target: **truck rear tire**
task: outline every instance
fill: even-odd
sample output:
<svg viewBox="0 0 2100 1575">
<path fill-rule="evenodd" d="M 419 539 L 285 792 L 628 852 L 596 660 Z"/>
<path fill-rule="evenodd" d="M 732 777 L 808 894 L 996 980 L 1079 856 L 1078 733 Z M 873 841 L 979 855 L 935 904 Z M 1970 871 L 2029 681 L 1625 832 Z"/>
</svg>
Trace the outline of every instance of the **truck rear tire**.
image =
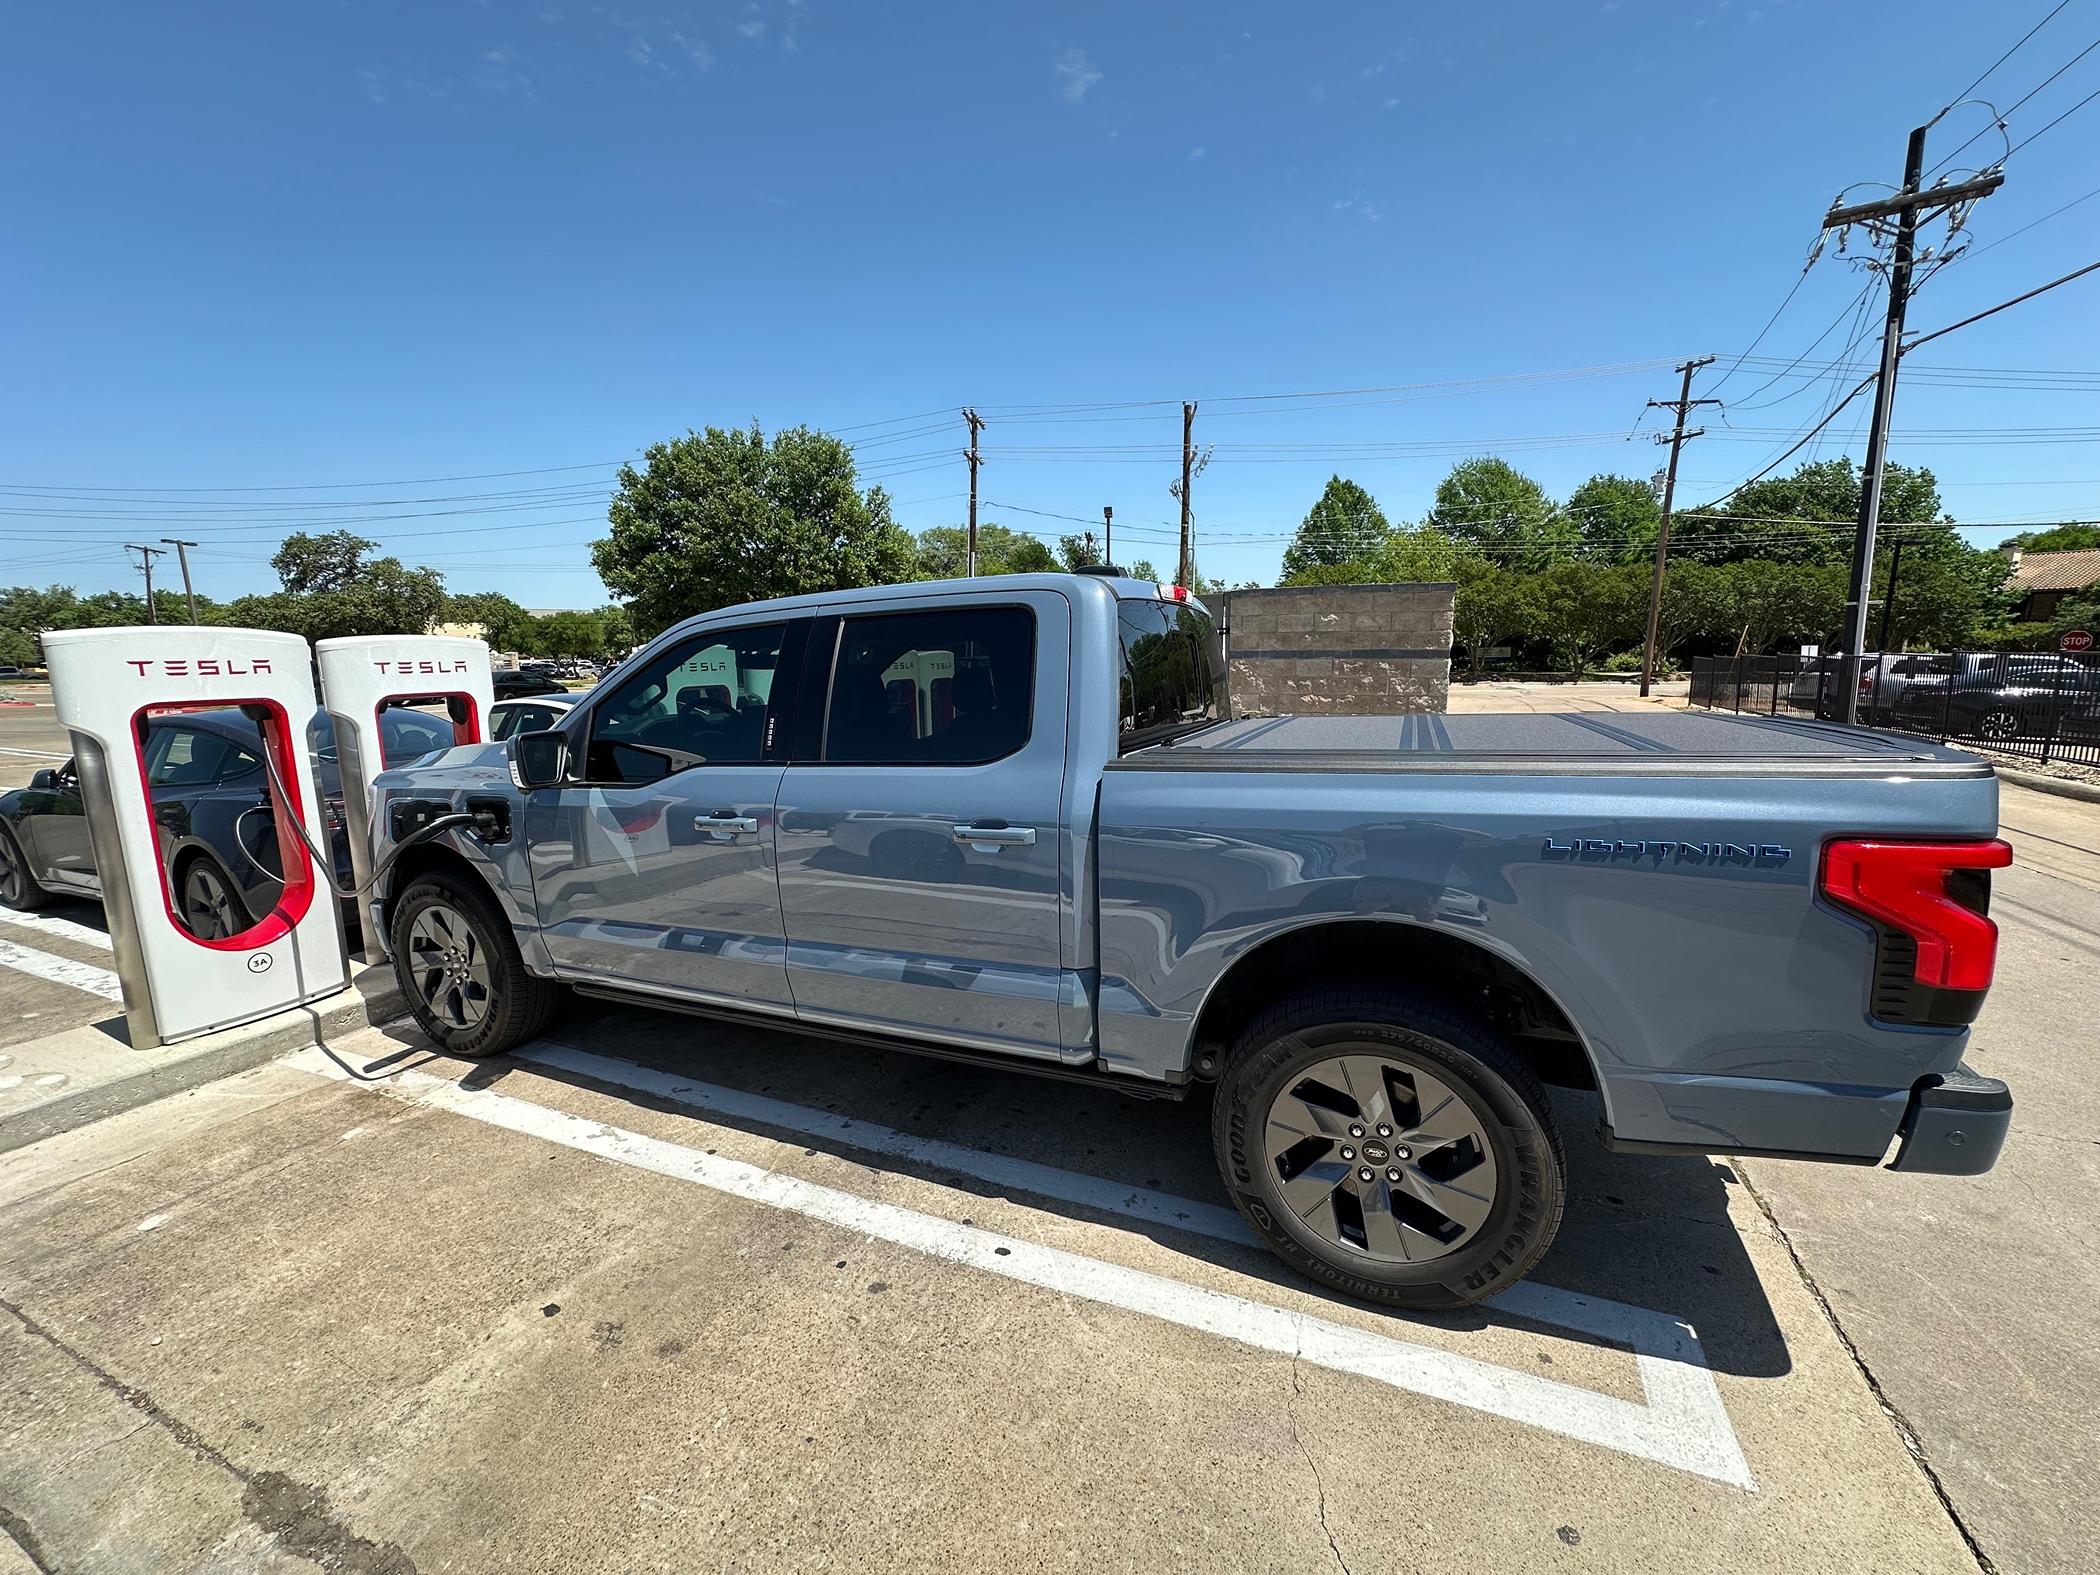
<svg viewBox="0 0 2100 1575">
<path fill-rule="evenodd" d="M 395 902 L 390 941 L 397 980 L 421 1029 L 446 1053 L 471 1060 L 500 1054 L 536 1036 L 545 1027 L 556 1001 L 556 985 L 527 971 L 511 927 L 489 895 L 458 875 L 438 870 L 414 880 Z"/>
<path fill-rule="evenodd" d="M 1241 1212 L 1279 1256 L 1302 1272 L 1352 1296 L 1410 1310 L 1451 1309 L 1484 1300 L 1523 1278 L 1546 1252 L 1559 1226 L 1565 1199 L 1565 1158 L 1543 1087 L 1529 1066 L 1483 1023 L 1440 997 L 1406 988 L 1368 984 L 1317 988 L 1289 998 L 1252 1021 L 1227 1058 L 1213 1104 L 1213 1138 L 1221 1173 Z"/>
</svg>

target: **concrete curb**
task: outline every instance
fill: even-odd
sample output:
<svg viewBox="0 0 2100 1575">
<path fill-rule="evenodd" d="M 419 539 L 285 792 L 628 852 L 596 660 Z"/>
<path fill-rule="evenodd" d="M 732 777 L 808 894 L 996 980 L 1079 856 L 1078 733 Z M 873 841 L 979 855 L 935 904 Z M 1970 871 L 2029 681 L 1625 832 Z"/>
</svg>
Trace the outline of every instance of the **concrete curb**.
<svg viewBox="0 0 2100 1575">
<path fill-rule="evenodd" d="M 79 1027 L 9 1047 L 16 1070 L 33 1076 L 41 1069 L 65 1069 L 68 1085 L 32 1104 L 0 1112 L 0 1154 L 257 1066 L 288 1052 L 394 1019 L 406 1010 L 390 966 L 353 967 L 352 987 L 328 999 L 157 1050 L 134 1051 L 121 1037 L 122 1018 Z"/>
<path fill-rule="evenodd" d="M 1997 767 L 1997 775 L 2003 780 L 2024 788 L 2057 796 L 2090 803 L 2100 803 L 2100 785 L 2091 784 L 2002 767 Z"/>
</svg>

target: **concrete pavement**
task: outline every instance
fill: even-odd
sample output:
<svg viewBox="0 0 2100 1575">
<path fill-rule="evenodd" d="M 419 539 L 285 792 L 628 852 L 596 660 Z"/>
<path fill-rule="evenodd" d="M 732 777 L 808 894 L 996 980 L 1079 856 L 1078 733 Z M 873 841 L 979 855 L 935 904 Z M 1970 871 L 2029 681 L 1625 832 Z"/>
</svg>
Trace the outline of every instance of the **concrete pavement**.
<svg viewBox="0 0 2100 1575">
<path fill-rule="evenodd" d="M 1576 1175 L 1568 1226 L 1530 1293 L 1465 1317 L 1400 1319 L 1318 1294 L 1233 1233 L 1209 1173 L 1201 1107 L 1126 1103 L 1084 1089 L 626 1012 L 579 1011 L 525 1058 L 473 1068 L 379 1030 L 0 1158 L 1 1525 L 52 1569 L 690 1569 L 1574 1570 L 1973 1570 L 1968 1551 L 1730 1166 L 1703 1160 L 1630 1162 L 1597 1149 L 1584 1096 L 1563 1106 Z"/>
</svg>

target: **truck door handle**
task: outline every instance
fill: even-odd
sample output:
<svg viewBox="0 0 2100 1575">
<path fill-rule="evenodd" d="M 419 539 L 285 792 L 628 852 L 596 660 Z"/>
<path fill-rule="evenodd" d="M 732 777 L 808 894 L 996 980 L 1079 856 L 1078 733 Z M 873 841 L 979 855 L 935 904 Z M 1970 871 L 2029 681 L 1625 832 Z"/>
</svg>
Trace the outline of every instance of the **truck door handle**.
<svg viewBox="0 0 2100 1575">
<path fill-rule="evenodd" d="M 1003 846 L 1031 846 L 1036 843 L 1037 835 L 1034 827 L 1011 827 L 1002 822 L 952 826 L 955 842 L 967 844 L 977 851 L 994 851 Z"/>
<path fill-rule="evenodd" d="M 715 835 L 718 840 L 731 840 L 737 835 L 756 834 L 760 827 L 756 817 L 738 816 L 726 810 L 705 816 L 696 816 L 694 822 L 694 829 Z"/>
</svg>

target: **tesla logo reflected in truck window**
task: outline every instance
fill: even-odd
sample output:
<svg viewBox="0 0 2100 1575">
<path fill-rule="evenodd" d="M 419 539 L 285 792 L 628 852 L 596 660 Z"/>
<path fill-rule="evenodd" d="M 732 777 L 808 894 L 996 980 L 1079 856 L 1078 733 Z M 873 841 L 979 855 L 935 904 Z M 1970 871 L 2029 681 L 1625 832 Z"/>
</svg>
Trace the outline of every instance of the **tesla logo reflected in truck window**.
<svg viewBox="0 0 2100 1575">
<path fill-rule="evenodd" d="M 244 676 L 252 674 L 268 674 L 273 672 L 271 659 L 199 658 L 195 659 L 126 659 L 139 677 L 151 675 L 171 677 L 210 676 Z"/>
</svg>

